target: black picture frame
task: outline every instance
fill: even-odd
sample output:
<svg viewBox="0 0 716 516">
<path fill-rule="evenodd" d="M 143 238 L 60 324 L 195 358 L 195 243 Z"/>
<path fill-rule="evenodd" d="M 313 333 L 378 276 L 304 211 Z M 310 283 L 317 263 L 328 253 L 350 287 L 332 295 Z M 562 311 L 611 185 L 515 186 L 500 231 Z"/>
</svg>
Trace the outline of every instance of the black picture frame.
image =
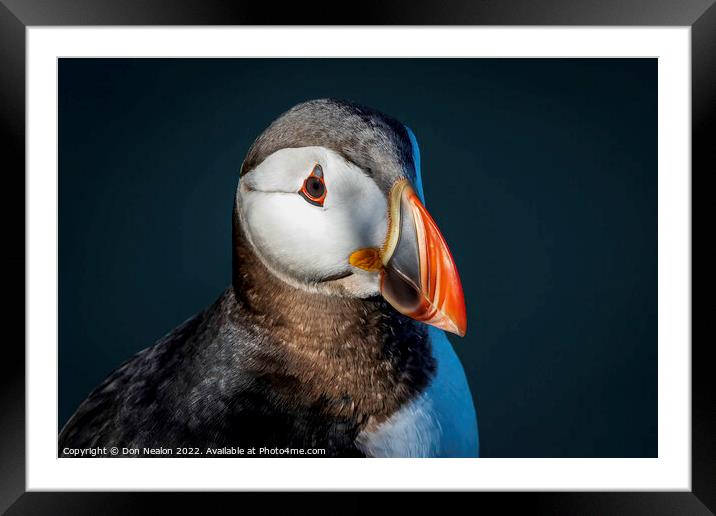
<svg viewBox="0 0 716 516">
<path fill-rule="evenodd" d="M 218 0 L 175 0 L 171 2 L 131 0 L 0 0 L 0 118 L 6 198 L 18 203 L 3 202 L 6 286 L 4 317 L 6 334 L 0 359 L 0 510 L 12 514 L 138 514 L 170 511 L 172 506 L 203 513 L 261 504 L 266 511 L 289 505 L 292 511 L 301 506 L 338 512 L 365 512 L 385 504 L 381 493 L 348 493 L 335 501 L 315 492 L 256 498 L 256 494 L 244 493 L 218 494 L 25 492 L 25 353 L 24 349 L 25 291 L 25 226 L 15 222 L 24 206 L 25 150 L 25 29 L 30 26 L 135 25 L 343 25 L 348 20 L 357 25 L 576 25 L 687 26 L 691 28 L 692 88 L 692 180 L 716 169 L 712 135 L 716 119 L 716 7 L 713 0 L 471 0 L 459 0 L 449 4 L 436 1 L 397 1 L 389 4 L 365 3 L 340 15 L 333 4 L 322 6 L 318 3 L 286 5 Z M 487 493 L 451 494 L 475 508 L 497 505 L 503 511 L 519 510 L 553 514 L 716 514 L 716 387 L 707 356 L 712 343 L 692 338 L 692 488 L 691 492 L 545 493 Z M 401 512 L 427 507 L 424 495 L 415 493 L 401 501 Z M 24 293 L 16 299 L 10 290 Z M 708 288 L 702 279 L 699 290 Z"/>
</svg>

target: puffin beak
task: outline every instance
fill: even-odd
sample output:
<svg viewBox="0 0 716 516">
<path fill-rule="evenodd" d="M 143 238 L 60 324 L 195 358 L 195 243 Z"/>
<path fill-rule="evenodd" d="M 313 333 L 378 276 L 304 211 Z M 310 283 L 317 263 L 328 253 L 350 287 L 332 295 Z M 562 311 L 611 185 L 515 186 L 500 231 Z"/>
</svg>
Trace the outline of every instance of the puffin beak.
<svg viewBox="0 0 716 516">
<path fill-rule="evenodd" d="M 389 227 L 386 242 L 380 250 L 362 249 L 352 254 L 349 261 L 352 265 L 368 270 L 380 270 L 381 275 L 380 284 L 381 294 L 399 312 L 407 316 L 461 336 L 465 336 L 467 320 L 463 291 L 454 261 L 445 240 L 434 221 L 407 180 L 403 179 L 397 182 L 391 189 L 389 201 Z"/>
</svg>

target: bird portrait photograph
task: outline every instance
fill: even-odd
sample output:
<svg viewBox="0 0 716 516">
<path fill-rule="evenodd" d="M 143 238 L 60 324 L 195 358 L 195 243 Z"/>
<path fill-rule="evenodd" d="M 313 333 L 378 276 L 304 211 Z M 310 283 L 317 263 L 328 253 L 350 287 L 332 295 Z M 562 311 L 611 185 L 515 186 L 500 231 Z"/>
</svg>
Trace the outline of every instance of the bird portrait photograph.
<svg viewBox="0 0 716 516">
<path fill-rule="evenodd" d="M 655 59 L 113 59 L 61 58 L 58 62 L 59 344 L 58 457 L 319 458 L 651 457 L 657 456 L 657 68 Z"/>
</svg>

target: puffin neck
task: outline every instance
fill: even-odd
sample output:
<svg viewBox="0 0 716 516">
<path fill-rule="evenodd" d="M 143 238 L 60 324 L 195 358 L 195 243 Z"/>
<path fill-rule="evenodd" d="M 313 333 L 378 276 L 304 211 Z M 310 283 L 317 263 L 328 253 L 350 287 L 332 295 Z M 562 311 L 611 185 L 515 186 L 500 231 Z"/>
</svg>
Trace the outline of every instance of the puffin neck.
<svg viewBox="0 0 716 516">
<path fill-rule="evenodd" d="M 272 273 L 256 254 L 244 233 L 239 222 L 234 217 L 233 244 L 232 284 L 235 298 L 245 310 L 255 315 L 254 323 L 274 330 L 278 328 L 291 331 L 295 337 L 308 336 L 307 343 L 320 343 L 324 346 L 355 324 L 378 323 L 390 325 L 391 316 L 386 316 L 386 311 L 393 312 L 392 308 L 379 297 L 360 299 L 306 291 L 289 284 Z"/>
<path fill-rule="evenodd" d="M 425 389 L 436 370 L 425 326 L 400 314 L 380 297 L 361 299 L 310 293 L 292 286 L 277 277 L 265 266 L 243 234 L 238 221 L 234 217 L 232 307 L 228 312 L 236 325 L 251 329 L 261 345 L 252 349 L 252 362 L 266 377 L 291 379 L 291 388 L 281 403 L 318 407 L 327 413 L 361 422 L 381 422 Z"/>
</svg>

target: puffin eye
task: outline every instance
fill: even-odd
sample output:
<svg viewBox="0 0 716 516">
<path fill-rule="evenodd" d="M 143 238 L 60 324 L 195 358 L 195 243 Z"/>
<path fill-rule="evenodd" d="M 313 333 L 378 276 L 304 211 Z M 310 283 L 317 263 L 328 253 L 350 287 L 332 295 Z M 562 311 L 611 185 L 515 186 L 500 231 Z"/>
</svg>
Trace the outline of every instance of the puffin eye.
<svg viewBox="0 0 716 516">
<path fill-rule="evenodd" d="M 316 164 L 311 173 L 305 180 L 301 189 L 298 193 L 305 200 L 311 204 L 317 206 L 323 206 L 327 192 L 324 180 L 322 167 L 318 164 Z"/>
</svg>

